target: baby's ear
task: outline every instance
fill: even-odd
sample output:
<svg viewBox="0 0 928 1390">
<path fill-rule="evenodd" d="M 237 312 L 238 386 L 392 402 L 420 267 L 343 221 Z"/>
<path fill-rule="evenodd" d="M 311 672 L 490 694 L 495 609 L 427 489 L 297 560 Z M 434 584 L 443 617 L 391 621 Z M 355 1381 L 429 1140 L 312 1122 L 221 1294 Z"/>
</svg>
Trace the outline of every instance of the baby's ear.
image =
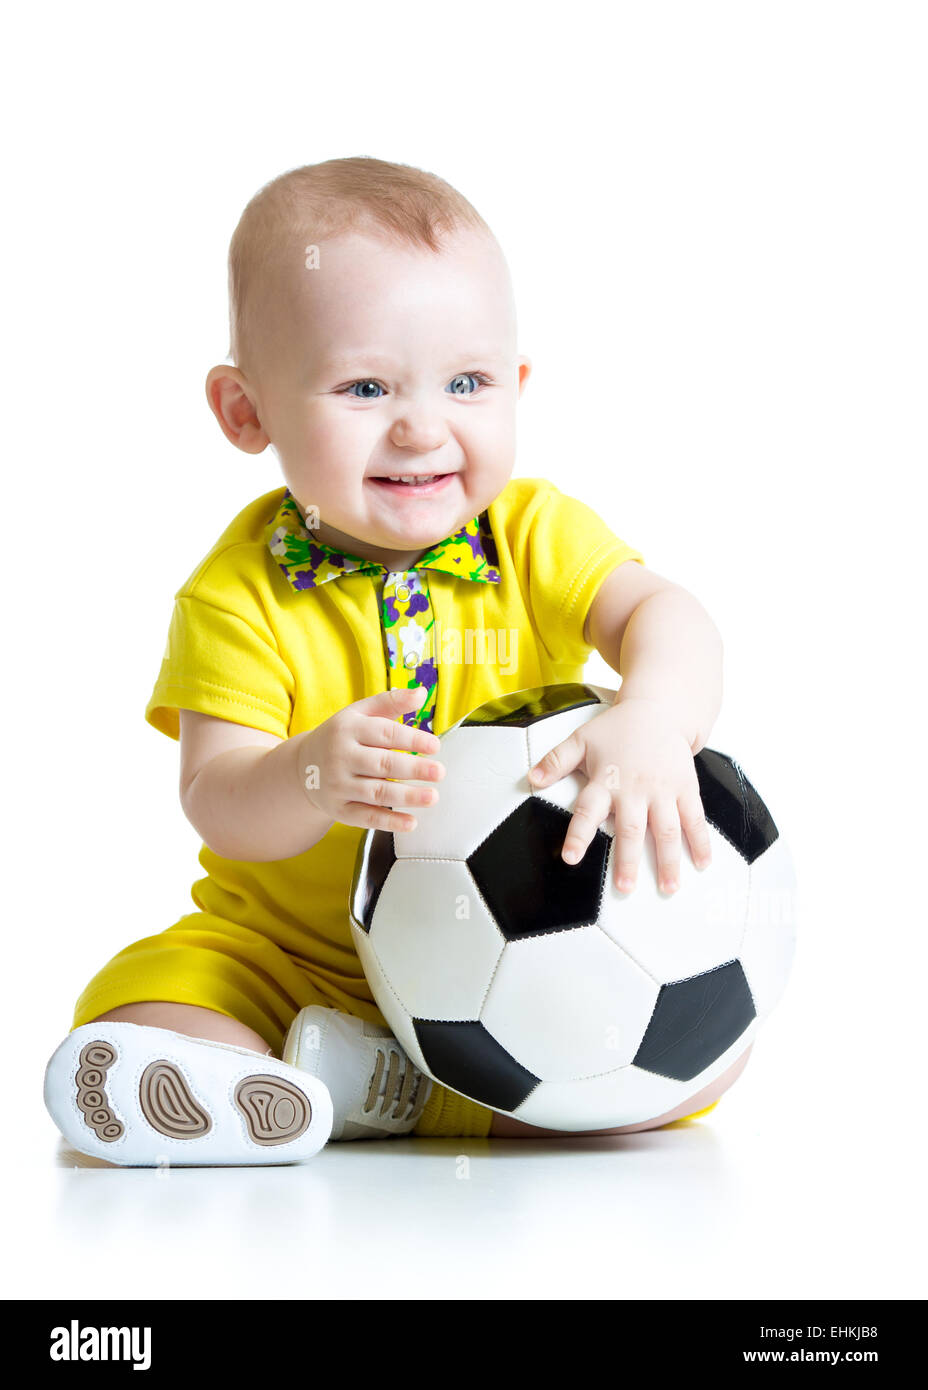
<svg viewBox="0 0 928 1390">
<path fill-rule="evenodd" d="M 524 356 L 517 357 L 517 364 L 519 375 L 519 395 L 521 395 L 532 370 L 531 360 Z"/>
<path fill-rule="evenodd" d="M 205 386 L 208 403 L 227 439 L 243 451 L 253 454 L 261 453 L 270 441 L 260 422 L 246 379 L 240 370 L 232 366 L 222 364 L 212 368 L 207 376 Z"/>
</svg>

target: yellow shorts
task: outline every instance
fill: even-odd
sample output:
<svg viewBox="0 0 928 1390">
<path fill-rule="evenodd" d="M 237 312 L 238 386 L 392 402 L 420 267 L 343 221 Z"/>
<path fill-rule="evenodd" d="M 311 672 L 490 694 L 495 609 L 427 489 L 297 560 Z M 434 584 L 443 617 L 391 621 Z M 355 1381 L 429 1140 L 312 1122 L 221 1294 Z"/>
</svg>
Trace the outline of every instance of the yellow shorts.
<svg viewBox="0 0 928 1390">
<path fill-rule="evenodd" d="M 373 1003 L 351 996 L 333 982 L 312 974 L 306 961 L 288 953 L 258 932 L 201 910 L 186 915 L 166 931 L 134 942 L 116 955 L 91 980 L 76 1003 L 72 1029 L 80 1026 L 113 1009 L 134 1002 L 159 1001 L 197 1005 L 230 1016 L 256 1031 L 279 1057 L 290 1022 L 301 1009 L 312 1004 L 333 1007 L 373 1022 L 386 1022 Z M 488 1137 L 494 1111 L 436 1084 L 412 1134 L 422 1137 Z"/>
</svg>

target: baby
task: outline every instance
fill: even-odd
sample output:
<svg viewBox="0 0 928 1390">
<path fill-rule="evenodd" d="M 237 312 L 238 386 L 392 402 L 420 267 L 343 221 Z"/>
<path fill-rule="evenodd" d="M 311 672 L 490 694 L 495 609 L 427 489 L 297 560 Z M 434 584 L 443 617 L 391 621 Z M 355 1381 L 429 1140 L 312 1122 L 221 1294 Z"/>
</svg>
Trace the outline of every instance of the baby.
<svg viewBox="0 0 928 1390">
<path fill-rule="evenodd" d="M 434 174 L 375 159 L 350 157 L 293 170 L 265 185 L 247 205 L 229 246 L 231 361 L 208 372 L 206 398 L 225 436 L 247 454 L 273 447 L 285 483 L 242 509 L 177 592 L 164 657 L 145 718 L 180 744 L 180 804 L 203 841 L 193 913 L 123 949 L 88 984 L 46 1073 L 46 1106 L 74 1148 L 121 1165 L 301 1162 L 331 1140 L 395 1136 L 532 1136 L 564 1133 L 534 1128 L 440 1086 L 418 1070 L 383 1022 L 353 947 L 346 905 L 358 843 L 372 826 L 401 835 L 440 794 L 439 734 L 486 700 L 527 688 L 579 680 L 594 646 L 623 679 L 614 704 L 552 750 L 532 774 L 535 787 L 549 787 L 578 767 L 585 774 L 561 853 L 577 863 L 610 811 L 616 816 L 615 887 L 632 892 L 648 826 L 656 848 L 659 892 L 676 891 L 684 833 L 696 867 L 709 863 L 709 843 L 693 758 L 707 740 L 721 701 L 721 638 L 702 606 L 681 587 L 653 573 L 592 509 L 540 477 L 514 478 L 516 406 L 531 370 L 516 348 L 516 319 L 508 268 L 494 235 L 467 200 Z M 654 1128 L 711 1108 L 744 1066 L 748 1056 L 670 1112 L 599 1134 Z M 507 661 L 472 660 L 473 642 L 437 640 L 503 634 Z"/>
</svg>

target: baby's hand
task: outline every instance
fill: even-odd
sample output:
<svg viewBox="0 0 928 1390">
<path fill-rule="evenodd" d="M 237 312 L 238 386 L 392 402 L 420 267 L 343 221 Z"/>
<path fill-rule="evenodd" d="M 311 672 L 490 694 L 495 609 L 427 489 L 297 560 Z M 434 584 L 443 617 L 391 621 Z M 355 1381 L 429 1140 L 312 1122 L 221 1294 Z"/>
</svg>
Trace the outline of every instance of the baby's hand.
<svg viewBox="0 0 928 1390">
<path fill-rule="evenodd" d="M 415 829 L 415 816 L 387 809 L 394 806 L 429 805 L 438 798 L 437 788 L 408 787 L 389 778 L 437 780 L 444 776 L 444 765 L 433 758 L 416 757 L 413 752 L 436 753 L 441 742 L 433 733 L 400 723 L 398 717 L 420 706 L 426 687 L 413 689 L 391 688 L 350 704 L 306 735 L 300 759 L 300 773 L 306 795 L 314 807 L 345 825 L 394 831 Z"/>
<path fill-rule="evenodd" d="M 681 827 L 685 831 L 696 868 L 706 868 L 711 858 L 710 842 L 692 753 L 684 736 L 665 707 L 648 700 L 628 699 L 599 714 L 550 751 L 528 774 L 534 788 L 553 784 L 582 764 L 588 780 L 577 799 L 561 853 L 566 863 L 580 862 L 601 823 L 614 811 L 615 838 L 614 873 L 616 887 L 623 892 L 633 890 L 646 832 L 650 823 L 656 850 L 658 887 L 669 894 L 678 888 L 681 853 Z"/>
</svg>

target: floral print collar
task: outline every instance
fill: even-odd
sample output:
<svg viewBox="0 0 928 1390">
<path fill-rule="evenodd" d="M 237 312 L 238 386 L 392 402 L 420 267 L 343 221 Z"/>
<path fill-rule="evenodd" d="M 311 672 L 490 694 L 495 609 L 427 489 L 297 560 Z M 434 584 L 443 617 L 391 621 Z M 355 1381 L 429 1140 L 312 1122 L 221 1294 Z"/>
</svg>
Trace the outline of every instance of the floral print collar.
<svg viewBox="0 0 928 1390">
<path fill-rule="evenodd" d="M 296 501 L 288 488 L 279 507 L 267 528 L 267 538 L 270 551 L 283 574 L 295 591 L 310 590 L 350 572 L 386 574 L 386 566 L 336 549 L 315 540 L 305 524 Z M 498 554 L 486 511 L 466 522 L 456 533 L 438 543 L 424 554 L 414 567 L 435 569 L 480 582 L 499 583 Z"/>
</svg>

